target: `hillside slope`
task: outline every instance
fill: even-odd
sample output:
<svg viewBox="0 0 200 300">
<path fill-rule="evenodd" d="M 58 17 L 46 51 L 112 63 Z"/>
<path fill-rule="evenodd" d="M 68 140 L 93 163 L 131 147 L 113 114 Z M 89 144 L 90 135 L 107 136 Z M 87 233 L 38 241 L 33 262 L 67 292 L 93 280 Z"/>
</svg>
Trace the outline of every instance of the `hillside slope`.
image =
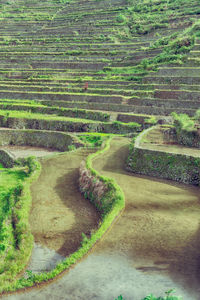
<svg viewBox="0 0 200 300">
<path fill-rule="evenodd" d="M 0 108 L 14 110 L 28 110 L 36 113 L 39 105 L 57 106 L 61 107 L 102 111 L 111 113 L 111 121 L 118 120 L 125 122 L 143 122 L 147 115 L 169 115 L 172 111 L 185 112 L 192 115 L 199 106 L 200 74 L 200 66 L 198 57 L 200 49 L 200 41 L 194 38 L 195 33 L 198 37 L 198 22 L 199 6 L 198 1 L 175 0 L 149 1 L 142 1 L 138 5 L 135 1 L 127 0 L 93 0 L 87 1 L 79 0 L 63 1 L 65 0 L 25 1 L 19 0 L 14 2 L 8 1 L 1 4 L 2 13 L 0 21 L 1 27 L 0 50 L 1 54 L 0 63 Z M 132 114 L 129 117 L 125 113 Z"/>
</svg>

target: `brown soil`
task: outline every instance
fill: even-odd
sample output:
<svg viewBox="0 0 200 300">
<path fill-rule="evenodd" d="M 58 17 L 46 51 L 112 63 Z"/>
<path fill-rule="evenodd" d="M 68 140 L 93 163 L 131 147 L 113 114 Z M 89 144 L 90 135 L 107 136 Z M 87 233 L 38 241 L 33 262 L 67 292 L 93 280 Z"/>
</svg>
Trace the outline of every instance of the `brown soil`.
<svg viewBox="0 0 200 300">
<path fill-rule="evenodd" d="M 100 217 L 92 204 L 88 201 L 80 194 L 78 184 L 80 162 L 89 154 L 87 150 L 80 149 L 74 152 L 71 152 L 43 160 L 41 160 L 42 168 L 41 174 L 38 180 L 33 184 L 31 188 L 33 203 L 30 218 L 31 229 L 35 239 L 35 242 L 54 250 L 60 254 L 66 256 L 75 251 L 80 245 L 82 232 L 89 236 L 91 230 L 96 228 Z"/>
<path fill-rule="evenodd" d="M 124 138 L 115 138 L 111 144 L 111 149 L 104 156 L 103 161 L 101 156 L 96 159 L 94 163 L 95 169 L 107 176 L 115 178 L 118 183 L 122 188 L 125 194 L 126 205 L 125 210 L 122 216 L 100 244 L 96 251 L 98 253 L 106 253 L 117 252 L 132 258 L 132 266 L 139 270 L 146 272 L 154 271 L 167 273 L 176 282 L 194 291 L 198 288 L 200 279 L 200 260 L 199 256 L 200 250 L 200 230 L 199 226 L 200 214 L 200 197 L 199 188 L 191 187 L 183 185 L 151 178 L 139 176 L 129 173 L 124 170 L 125 160 L 128 154 L 128 147 L 129 141 Z"/>
</svg>

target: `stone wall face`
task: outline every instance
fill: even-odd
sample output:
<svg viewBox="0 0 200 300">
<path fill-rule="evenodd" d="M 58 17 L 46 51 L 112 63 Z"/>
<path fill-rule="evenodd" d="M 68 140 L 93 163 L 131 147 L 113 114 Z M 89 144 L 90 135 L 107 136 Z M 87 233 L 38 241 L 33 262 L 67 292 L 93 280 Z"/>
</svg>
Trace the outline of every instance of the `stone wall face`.
<svg viewBox="0 0 200 300">
<path fill-rule="evenodd" d="M 67 151 L 69 146 L 73 144 L 77 147 L 81 146 L 81 143 L 78 143 L 75 138 L 71 135 L 66 133 L 56 132 L 45 131 L 35 130 L 0 130 L 0 145 L 2 146 L 6 145 L 33 146 L 44 147 L 53 149 L 61 151 Z"/>
<path fill-rule="evenodd" d="M 134 132 L 138 132 L 141 131 L 141 127 L 138 123 L 132 124 L 121 124 L 116 122 L 110 123 L 106 122 L 102 123 L 97 122 L 93 123 L 88 122 L 75 122 L 55 120 L 33 119 L 19 118 L 9 117 L 6 119 L 0 115 L 0 126 L 9 128 L 18 129 L 28 129 L 47 130 L 51 131 L 74 132 L 94 132 L 109 133 L 126 134 Z"/>
<path fill-rule="evenodd" d="M 140 174 L 166 179 L 170 179 L 179 182 L 195 185 L 200 185 L 200 158 L 197 158 L 189 156 L 150 150 L 138 148 L 134 148 L 129 156 L 128 163 L 127 167 L 129 171 Z"/>
<path fill-rule="evenodd" d="M 178 143 L 183 145 L 191 147 L 200 148 L 200 132 L 198 131 L 191 131 L 189 132 L 185 130 L 181 130 L 176 134 Z"/>
<path fill-rule="evenodd" d="M 140 134 L 133 143 L 130 148 L 129 156 L 127 162 L 127 170 L 131 172 L 160 178 L 173 180 L 179 182 L 200 186 L 200 157 L 195 157 L 183 154 L 179 154 L 162 151 L 157 150 L 145 149 L 145 146 L 141 146 L 140 143 L 147 130 L 153 130 L 150 128 Z M 174 140 L 174 128 L 170 128 L 165 137 L 169 142 Z"/>
<path fill-rule="evenodd" d="M 9 153 L 5 150 L 0 150 L 0 163 L 6 168 L 12 168 L 14 164 L 14 157 Z"/>
</svg>

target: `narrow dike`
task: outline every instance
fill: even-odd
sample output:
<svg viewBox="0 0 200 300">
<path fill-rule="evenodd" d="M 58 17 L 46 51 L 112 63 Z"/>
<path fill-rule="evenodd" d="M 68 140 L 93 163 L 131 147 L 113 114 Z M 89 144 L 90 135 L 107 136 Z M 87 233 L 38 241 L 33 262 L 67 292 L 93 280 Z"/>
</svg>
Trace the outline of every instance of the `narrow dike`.
<svg viewBox="0 0 200 300">
<path fill-rule="evenodd" d="M 50 270 L 54 267 L 58 261 L 76 251 L 80 246 L 83 233 L 90 237 L 90 231 L 98 227 L 99 216 L 93 205 L 80 194 L 78 184 L 80 162 L 90 153 L 85 149 L 80 149 L 76 151 L 55 156 L 41 160 L 42 167 L 42 171 L 38 180 L 32 185 L 31 190 L 33 202 L 32 209 L 30 215 L 30 221 L 32 233 L 34 235 L 35 245 L 31 261 L 28 269 L 38 272 Z"/>
</svg>

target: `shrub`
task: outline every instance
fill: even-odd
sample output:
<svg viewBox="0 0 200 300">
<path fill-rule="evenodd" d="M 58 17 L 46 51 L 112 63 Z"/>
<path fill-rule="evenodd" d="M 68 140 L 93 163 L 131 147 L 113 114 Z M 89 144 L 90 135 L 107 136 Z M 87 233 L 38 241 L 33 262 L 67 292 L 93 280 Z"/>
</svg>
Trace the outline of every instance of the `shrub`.
<svg viewBox="0 0 200 300">
<path fill-rule="evenodd" d="M 167 295 L 163 297 L 155 297 L 155 296 L 151 294 L 142 299 L 143 300 L 181 300 L 182 298 L 183 297 L 173 296 L 172 294 L 173 290 L 170 290 L 164 293 Z M 117 299 L 114 300 L 125 300 L 121 294 L 120 297 L 119 295 Z"/>
<path fill-rule="evenodd" d="M 27 173 L 28 175 L 32 174 L 36 167 L 34 160 L 35 160 L 35 157 L 31 156 L 30 158 L 29 156 L 26 160 L 26 164 L 28 168 L 28 172 Z"/>
<path fill-rule="evenodd" d="M 120 23 L 126 23 L 126 18 L 123 14 L 119 14 L 116 19 L 117 22 Z"/>
<path fill-rule="evenodd" d="M 200 122 L 200 109 L 198 109 L 195 114 L 194 119 Z"/>
<path fill-rule="evenodd" d="M 179 114 L 178 116 L 178 114 L 174 112 L 171 114 L 174 119 L 174 124 L 178 133 L 179 132 L 182 130 L 189 131 L 194 131 L 195 129 L 195 124 L 194 120 L 193 120 L 186 114 Z"/>
</svg>

